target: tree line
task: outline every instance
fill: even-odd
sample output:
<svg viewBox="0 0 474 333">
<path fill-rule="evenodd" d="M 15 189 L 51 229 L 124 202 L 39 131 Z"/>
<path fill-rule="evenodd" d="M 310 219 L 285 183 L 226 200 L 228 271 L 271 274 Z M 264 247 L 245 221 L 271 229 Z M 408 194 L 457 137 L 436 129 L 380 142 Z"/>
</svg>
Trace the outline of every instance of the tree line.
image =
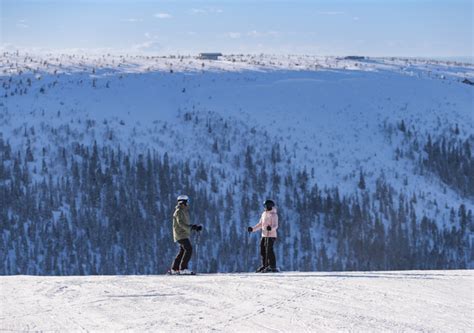
<svg viewBox="0 0 474 333">
<path fill-rule="evenodd" d="M 269 143 L 270 149 L 262 153 L 249 144 L 232 151 L 228 142 L 213 142 L 214 155 L 231 154 L 235 169 L 220 168 L 205 160 L 182 160 L 152 149 L 141 152 L 126 150 L 106 142 L 87 144 L 75 142 L 69 146 L 32 148 L 29 142 L 15 148 L 2 138 L 0 142 L 0 274 L 82 275 L 87 274 L 158 274 L 166 271 L 176 251 L 171 234 L 171 219 L 177 194 L 186 193 L 192 198 L 191 215 L 193 222 L 205 226 L 201 237 L 193 239 L 199 250 L 199 271 L 208 272 L 252 271 L 258 264 L 257 236 L 245 233 L 246 227 L 256 222 L 261 212 L 261 201 L 269 196 L 277 202 L 281 224 L 276 249 L 278 265 L 285 270 L 368 270 L 472 268 L 473 253 L 467 237 L 473 228 L 472 212 L 463 205 L 451 208 L 449 222 L 418 214 L 418 198 L 413 194 L 397 193 L 383 175 L 378 176 L 375 190 L 366 189 L 359 181 L 353 194 L 341 195 L 338 187 L 320 188 L 311 172 L 304 167 L 290 167 L 283 157 L 282 148 L 277 142 Z M 204 122 L 188 114 L 188 122 Z M 206 125 L 211 132 L 217 125 L 208 121 Z M 31 140 L 37 134 L 25 130 Z"/>
</svg>

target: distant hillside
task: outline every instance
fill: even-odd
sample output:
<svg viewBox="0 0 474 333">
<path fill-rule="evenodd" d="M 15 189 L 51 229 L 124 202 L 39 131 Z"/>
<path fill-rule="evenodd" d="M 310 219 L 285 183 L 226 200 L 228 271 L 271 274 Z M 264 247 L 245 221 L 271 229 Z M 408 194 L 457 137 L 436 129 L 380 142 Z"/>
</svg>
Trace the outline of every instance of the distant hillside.
<svg viewBox="0 0 474 333">
<path fill-rule="evenodd" d="M 192 222 L 205 225 L 199 250 L 201 272 L 249 271 L 258 265 L 257 234 L 246 240 L 246 227 L 259 221 L 263 200 L 270 196 L 277 202 L 281 224 L 277 247 L 278 265 L 287 270 L 357 270 L 473 268 L 473 248 L 474 160 L 473 86 L 462 82 L 474 78 L 474 65 L 417 59 L 369 58 L 355 60 L 330 57 L 228 55 L 221 61 L 205 61 L 191 57 L 83 56 L 4 53 L 0 60 L 0 274 L 155 274 L 166 270 L 176 250 L 171 238 L 171 216 L 177 194 L 186 193 L 192 197 Z"/>
</svg>

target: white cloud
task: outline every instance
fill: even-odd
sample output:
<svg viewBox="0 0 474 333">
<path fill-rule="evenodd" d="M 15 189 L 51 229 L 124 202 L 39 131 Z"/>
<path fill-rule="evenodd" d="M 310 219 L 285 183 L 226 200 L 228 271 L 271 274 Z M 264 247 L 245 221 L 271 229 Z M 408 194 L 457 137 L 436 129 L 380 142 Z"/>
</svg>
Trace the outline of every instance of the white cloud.
<svg viewBox="0 0 474 333">
<path fill-rule="evenodd" d="M 159 13 L 154 14 L 154 17 L 161 19 L 167 19 L 172 18 L 172 15 L 168 13 L 161 12 Z"/>
<path fill-rule="evenodd" d="M 193 8 L 192 10 L 191 8 L 191 13 L 194 14 L 219 14 L 223 12 L 223 10 L 218 8 Z"/>
<path fill-rule="evenodd" d="M 229 32 L 228 31 L 227 36 L 233 39 L 237 39 L 241 37 L 241 33 L 239 32 Z"/>
<path fill-rule="evenodd" d="M 191 13 L 196 14 L 205 14 L 206 12 L 207 11 L 203 9 L 199 9 L 193 8 L 192 10 L 191 8 Z"/>
<path fill-rule="evenodd" d="M 261 37 L 275 37 L 279 35 L 279 32 L 273 30 L 262 32 L 263 31 L 252 30 L 247 33 L 248 36 L 256 38 Z"/>
<path fill-rule="evenodd" d="M 16 27 L 23 29 L 25 29 L 29 28 L 29 24 L 28 26 L 27 21 L 26 19 L 19 19 L 16 24 Z"/>
<path fill-rule="evenodd" d="M 128 18 L 127 19 L 123 19 L 120 21 L 124 22 L 133 23 L 139 22 L 143 22 L 143 19 L 132 18 Z"/>
<path fill-rule="evenodd" d="M 158 52 L 162 50 L 162 46 L 159 42 L 151 40 L 142 43 L 136 44 L 131 47 L 132 51 L 139 52 Z"/>
<path fill-rule="evenodd" d="M 133 52 L 140 53 L 155 52 L 159 52 L 163 51 L 163 47 L 161 43 L 159 41 L 158 35 L 149 32 L 145 32 L 143 36 L 147 39 L 146 40 L 142 42 L 140 42 L 131 46 L 131 51 Z"/>
<path fill-rule="evenodd" d="M 260 35 L 260 33 L 258 31 L 254 30 L 249 32 L 246 34 L 252 37 L 259 37 Z"/>
<path fill-rule="evenodd" d="M 225 36 L 232 39 L 238 39 L 246 37 L 259 38 L 263 38 L 276 37 L 280 35 L 281 34 L 277 31 L 271 30 L 267 31 L 263 31 L 251 30 L 253 31 L 243 32 L 228 32 L 223 35 Z"/>
</svg>

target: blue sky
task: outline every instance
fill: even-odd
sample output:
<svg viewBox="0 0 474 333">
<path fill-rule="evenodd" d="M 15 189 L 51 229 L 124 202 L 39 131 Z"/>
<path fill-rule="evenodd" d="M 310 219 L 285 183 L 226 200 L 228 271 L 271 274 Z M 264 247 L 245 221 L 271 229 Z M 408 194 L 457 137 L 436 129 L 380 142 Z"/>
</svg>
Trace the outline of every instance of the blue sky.
<svg viewBox="0 0 474 333">
<path fill-rule="evenodd" d="M 356 54 L 378 56 L 409 56 L 442 57 L 473 56 L 473 5 L 471 0 L 430 1 L 426 0 L 391 0 L 275 1 L 225 0 L 217 1 L 85 0 L 68 1 L 38 0 L 1 0 L 0 12 L 1 26 L 0 43 L 3 48 L 20 48 L 50 50 L 81 49 L 92 51 L 102 51 L 154 54 L 192 54 L 205 51 L 218 51 L 226 53 L 260 53 L 338 55 Z"/>
</svg>

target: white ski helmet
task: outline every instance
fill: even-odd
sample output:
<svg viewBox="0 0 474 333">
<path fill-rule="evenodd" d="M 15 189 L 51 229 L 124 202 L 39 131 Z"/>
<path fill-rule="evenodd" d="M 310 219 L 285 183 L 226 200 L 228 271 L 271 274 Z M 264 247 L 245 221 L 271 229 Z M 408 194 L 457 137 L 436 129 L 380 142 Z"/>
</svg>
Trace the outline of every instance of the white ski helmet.
<svg viewBox="0 0 474 333">
<path fill-rule="evenodd" d="M 185 202 L 189 202 L 189 197 L 186 195 L 180 195 L 177 197 L 177 201 L 179 202 L 183 201 Z"/>
</svg>

